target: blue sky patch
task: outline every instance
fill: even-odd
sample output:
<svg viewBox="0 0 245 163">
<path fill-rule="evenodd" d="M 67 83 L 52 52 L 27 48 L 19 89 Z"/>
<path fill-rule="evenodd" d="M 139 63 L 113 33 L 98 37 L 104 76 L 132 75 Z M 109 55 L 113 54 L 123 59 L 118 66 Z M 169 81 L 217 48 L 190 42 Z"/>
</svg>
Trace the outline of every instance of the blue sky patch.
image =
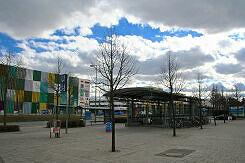
<svg viewBox="0 0 245 163">
<path fill-rule="evenodd" d="M 60 46 L 59 46 L 55 49 L 56 51 L 63 50 L 65 49 L 61 47 L 61 46 L 65 44 L 68 44 L 69 42 L 67 39 L 63 39 L 63 38 L 56 40 L 41 38 L 32 38 L 27 40 L 28 43 L 27 47 L 28 46 L 32 49 L 36 51 L 37 53 L 46 52 L 50 52 L 50 50 L 49 50 L 45 48 L 43 48 L 46 47 L 48 47 L 48 43 L 53 42 L 57 44 L 62 45 Z M 40 44 L 44 46 L 42 47 L 38 46 L 38 44 Z M 76 40 L 71 40 L 70 42 L 73 42 Z"/>
<path fill-rule="evenodd" d="M 141 82 L 136 82 L 136 86 L 139 85 L 154 86 L 153 85 L 152 83 L 148 83 L 143 81 Z"/>
<path fill-rule="evenodd" d="M 223 57 L 230 58 L 228 55 L 224 54 L 222 54 L 219 50 L 217 51 L 219 55 Z"/>
<path fill-rule="evenodd" d="M 241 40 L 245 40 L 245 33 L 241 34 L 238 33 L 234 34 L 227 36 L 234 40 L 237 41 Z"/>
<path fill-rule="evenodd" d="M 5 50 L 8 51 L 9 51 L 9 50 L 14 52 L 15 53 L 19 53 L 23 51 L 25 49 L 23 49 L 19 47 L 18 46 L 19 43 L 23 43 L 22 42 L 21 40 L 16 40 L 7 35 L 7 34 L 0 32 L 0 50 Z M 1 52 L 1 51 L 0 52 L 0 56 L 2 55 Z"/>
<path fill-rule="evenodd" d="M 204 35 L 195 31 L 189 30 L 169 30 L 162 32 L 161 33 L 160 28 L 153 28 L 149 25 L 148 24 L 144 25 L 140 24 L 135 24 L 129 23 L 127 19 L 123 17 L 123 18 L 120 19 L 118 25 L 115 25 L 115 32 L 116 34 L 121 36 L 132 35 L 140 36 L 144 38 L 145 39 L 150 40 L 154 42 L 159 42 L 165 39 L 166 36 L 175 37 L 173 36 L 180 37 L 185 37 L 189 35 L 191 35 L 193 37 L 200 37 Z M 88 35 L 85 37 L 96 39 L 100 44 L 105 36 L 105 35 L 110 29 L 110 28 L 103 26 L 102 26 L 99 24 L 95 24 L 91 29 L 93 34 L 92 35 Z"/>
<path fill-rule="evenodd" d="M 80 34 L 80 27 L 75 27 L 72 32 L 68 32 L 64 29 L 58 29 L 52 34 L 50 35 L 53 36 L 79 36 Z"/>
</svg>

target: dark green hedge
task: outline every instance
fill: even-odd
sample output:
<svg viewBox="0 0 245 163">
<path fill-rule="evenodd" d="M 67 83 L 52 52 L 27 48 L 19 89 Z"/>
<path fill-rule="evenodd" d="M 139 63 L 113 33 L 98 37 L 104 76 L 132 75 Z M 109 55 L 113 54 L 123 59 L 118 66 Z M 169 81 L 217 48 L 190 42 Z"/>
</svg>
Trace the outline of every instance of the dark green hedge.
<svg viewBox="0 0 245 163">
<path fill-rule="evenodd" d="M 74 120 L 69 120 L 68 123 L 68 128 L 83 127 L 85 127 L 85 124 L 83 120 L 76 120 L 72 119 Z M 61 120 L 61 128 L 66 128 L 66 121 L 65 120 Z M 49 121 L 48 123 L 47 121 L 47 126 L 45 127 L 49 128 L 50 127 L 50 123 L 52 121 Z"/>
<path fill-rule="evenodd" d="M 115 123 L 126 123 L 127 121 L 127 119 L 123 118 L 115 118 Z"/>
<path fill-rule="evenodd" d="M 13 132 L 20 131 L 20 129 L 18 125 L 8 125 L 5 127 L 2 125 L 0 125 L 0 132 Z"/>
<path fill-rule="evenodd" d="M 227 114 L 225 115 L 229 114 L 229 111 L 227 110 L 213 110 L 212 115 L 213 115 L 217 116 L 223 114 Z"/>
<path fill-rule="evenodd" d="M 52 119 L 55 119 L 55 115 L 26 115 L 22 114 L 18 115 L 14 115 L 8 114 L 7 117 L 7 122 L 23 122 L 40 121 L 48 121 Z M 75 120 L 79 120 L 80 118 L 79 116 L 71 115 L 70 114 L 70 119 L 73 120 L 73 119 Z M 66 119 L 66 116 L 64 115 L 59 115 L 59 119 L 64 120 Z M 0 115 L 0 123 L 4 122 L 3 121 L 3 115 Z"/>
</svg>

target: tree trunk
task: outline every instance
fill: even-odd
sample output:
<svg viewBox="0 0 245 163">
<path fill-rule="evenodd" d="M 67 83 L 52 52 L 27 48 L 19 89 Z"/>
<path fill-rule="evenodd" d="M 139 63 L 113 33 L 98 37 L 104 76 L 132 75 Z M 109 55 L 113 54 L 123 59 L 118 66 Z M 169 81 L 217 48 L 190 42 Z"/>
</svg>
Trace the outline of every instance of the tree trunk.
<svg viewBox="0 0 245 163">
<path fill-rule="evenodd" d="M 5 98 L 4 103 L 4 113 L 3 124 L 5 128 L 7 124 L 7 101 Z"/>
<path fill-rule="evenodd" d="M 170 97 L 170 106 L 172 111 L 173 117 L 173 136 L 176 136 L 176 126 L 175 113 L 175 109 L 173 105 L 173 96 L 172 89 L 171 87 L 171 91 L 170 94 L 171 92 Z"/>
<path fill-rule="evenodd" d="M 114 110 L 114 105 L 113 98 L 111 95 L 110 100 L 111 111 L 112 121 L 112 152 L 115 152 L 115 125 Z"/>
<path fill-rule="evenodd" d="M 200 101 L 199 103 L 199 110 L 200 114 L 199 112 L 200 116 L 200 129 L 203 129 L 202 122 L 202 111 Z"/>
<path fill-rule="evenodd" d="M 7 94 L 8 82 L 6 79 L 4 90 L 4 111 L 3 124 L 5 128 L 7 124 Z M 8 73 L 7 75 L 9 75 Z"/>
<path fill-rule="evenodd" d="M 55 113 L 56 115 L 56 119 L 58 122 L 58 108 L 59 98 L 59 94 L 57 90 L 56 95 L 57 101 Z M 58 85 L 58 89 L 59 91 L 59 87 Z"/>
</svg>

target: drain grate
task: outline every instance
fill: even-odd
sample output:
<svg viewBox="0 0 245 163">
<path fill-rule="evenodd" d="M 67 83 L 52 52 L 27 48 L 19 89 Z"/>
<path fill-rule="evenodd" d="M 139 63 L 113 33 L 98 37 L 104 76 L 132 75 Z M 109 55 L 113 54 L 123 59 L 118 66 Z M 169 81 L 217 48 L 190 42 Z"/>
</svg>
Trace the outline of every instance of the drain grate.
<svg viewBox="0 0 245 163">
<path fill-rule="evenodd" d="M 156 155 L 156 156 L 169 157 L 177 157 L 181 158 L 185 156 L 190 154 L 191 153 L 195 151 L 196 150 L 182 149 L 170 149 L 168 150 L 167 150 L 161 153 L 157 154 Z"/>
</svg>

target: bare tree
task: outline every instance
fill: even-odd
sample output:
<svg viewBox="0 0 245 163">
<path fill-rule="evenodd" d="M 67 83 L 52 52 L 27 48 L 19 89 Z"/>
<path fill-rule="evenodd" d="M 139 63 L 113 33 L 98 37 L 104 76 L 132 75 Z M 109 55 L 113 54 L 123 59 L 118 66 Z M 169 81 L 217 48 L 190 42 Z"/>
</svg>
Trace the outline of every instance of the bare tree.
<svg viewBox="0 0 245 163">
<path fill-rule="evenodd" d="M 216 125 L 216 119 L 215 115 L 216 117 L 215 113 L 218 109 L 219 107 L 218 103 L 220 96 L 221 96 L 219 92 L 218 87 L 213 84 L 212 91 L 211 89 L 210 96 L 210 101 L 213 107 L 213 116 L 215 127 Z"/>
<path fill-rule="evenodd" d="M 224 96 L 224 86 L 221 86 L 221 96 L 219 102 L 220 100 L 220 104 L 222 109 L 224 113 L 224 124 L 227 116 L 228 119 L 228 115 L 227 100 L 227 96 Z"/>
<path fill-rule="evenodd" d="M 105 92 L 109 92 L 109 101 L 111 113 L 112 127 L 112 152 L 116 151 L 115 150 L 115 130 L 114 107 L 114 91 L 117 89 L 122 88 L 137 71 L 135 58 L 128 53 L 126 46 L 123 45 L 115 34 L 113 30 L 111 30 L 100 45 L 99 52 L 97 53 L 94 65 L 98 65 L 93 68 L 97 68 L 97 70 L 100 76 L 101 76 L 96 84 L 103 84 L 104 88 L 100 87 L 100 89 L 104 90 Z"/>
<path fill-rule="evenodd" d="M 7 122 L 7 107 L 8 101 L 10 102 L 8 98 L 15 95 L 13 95 L 11 94 L 11 90 L 8 94 L 8 89 L 14 89 L 16 84 L 16 82 L 17 76 L 16 78 L 17 72 L 18 74 L 20 70 L 20 66 L 23 64 L 22 61 L 21 57 L 19 57 L 12 52 L 13 51 L 9 51 L 7 52 L 3 52 L 3 56 L 0 58 L 1 68 L 0 74 L 1 80 L 0 78 L 1 88 L 1 92 L 3 96 L 4 106 L 4 115 L 3 124 L 6 128 Z"/>
<path fill-rule="evenodd" d="M 58 108 L 60 93 L 61 89 L 60 91 L 61 84 L 61 80 L 60 76 L 62 72 L 63 66 L 63 61 L 61 57 L 59 56 L 57 56 L 57 60 L 56 64 L 57 62 L 56 69 L 57 78 L 56 80 L 55 89 L 56 99 L 57 97 L 56 102 L 56 106 L 55 110 L 56 120 L 58 120 Z"/>
<path fill-rule="evenodd" d="M 203 87 L 203 77 L 199 71 L 197 74 L 197 80 L 196 78 L 198 86 L 198 88 L 197 89 L 193 89 L 193 96 L 197 98 L 198 105 L 199 111 L 200 127 L 202 130 L 203 128 L 203 123 L 202 125 L 203 120 L 201 119 L 203 119 L 202 114 L 202 110 L 203 102 L 206 98 L 207 100 L 207 89 L 204 85 Z"/>
<path fill-rule="evenodd" d="M 236 82 L 236 84 L 234 84 L 234 89 L 233 90 L 235 99 L 236 97 L 237 105 L 236 103 L 237 109 L 237 113 L 236 117 L 238 117 L 239 104 L 240 92 L 241 92 L 239 88 L 239 86 Z"/>
<path fill-rule="evenodd" d="M 173 123 L 173 136 L 176 136 L 176 126 L 175 113 L 175 109 L 173 105 L 174 95 L 175 93 L 179 93 L 184 89 L 185 85 L 184 78 L 183 80 L 182 74 L 180 71 L 179 64 L 177 63 L 175 58 L 171 55 L 170 50 L 169 53 L 167 55 L 167 61 L 166 59 L 167 64 L 163 64 L 162 71 L 160 75 L 162 84 L 169 90 L 170 96 L 170 102 L 169 100 L 170 106 L 170 110 L 172 111 Z"/>
</svg>

